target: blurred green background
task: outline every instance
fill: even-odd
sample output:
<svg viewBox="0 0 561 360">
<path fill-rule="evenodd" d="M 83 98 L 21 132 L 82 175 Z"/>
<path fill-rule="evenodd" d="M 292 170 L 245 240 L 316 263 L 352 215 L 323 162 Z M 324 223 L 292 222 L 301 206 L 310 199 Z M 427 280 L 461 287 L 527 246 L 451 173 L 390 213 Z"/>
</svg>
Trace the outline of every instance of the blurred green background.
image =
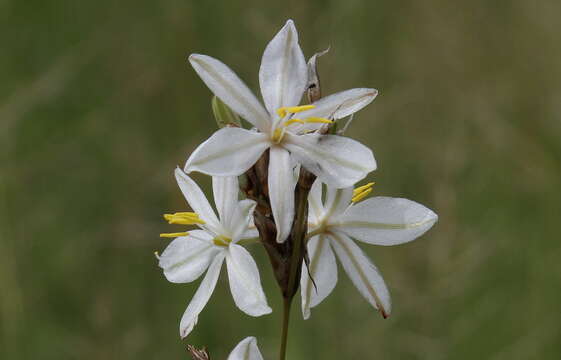
<svg viewBox="0 0 561 360">
<path fill-rule="evenodd" d="M 561 3 L 552 1 L 294 1 L 112 1 L 28 1 L 0 0 L 0 329 L 0 359 L 188 359 L 185 344 L 208 345 L 214 359 L 223 359 L 242 337 L 256 335 L 265 358 L 276 359 L 281 314 L 279 296 L 263 249 L 256 245 L 250 250 L 258 260 L 273 314 L 262 318 L 248 318 L 234 307 L 225 275 L 188 341 L 179 341 L 178 320 L 199 283 L 179 285 L 166 282 L 152 253 L 167 245 L 157 234 L 170 230 L 160 214 L 187 208 L 172 175 L 175 165 L 183 165 L 189 153 L 214 131 L 209 92 L 185 61 L 191 51 L 215 56 L 231 66 L 254 89 L 258 89 L 257 73 L 263 48 L 289 17 L 295 20 L 306 56 L 331 45 L 331 52 L 319 61 L 324 95 L 352 87 L 375 87 L 381 91 L 374 103 L 358 114 L 348 134 L 373 147 L 380 168 L 370 176 L 378 194 L 411 198 L 431 208 L 441 216 L 436 226 L 418 241 L 398 247 L 363 247 L 379 266 L 393 294 L 393 317 L 384 321 L 360 296 L 342 272 L 335 293 L 313 311 L 311 320 L 302 321 L 297 298 L 293 313 L 288 354 L 290 359 L 559 359 L 561 355 L 561 232 L 559 227 L 561 204 Z M 208 178 L 196 177 L 208 190 Z"/>
</svg>

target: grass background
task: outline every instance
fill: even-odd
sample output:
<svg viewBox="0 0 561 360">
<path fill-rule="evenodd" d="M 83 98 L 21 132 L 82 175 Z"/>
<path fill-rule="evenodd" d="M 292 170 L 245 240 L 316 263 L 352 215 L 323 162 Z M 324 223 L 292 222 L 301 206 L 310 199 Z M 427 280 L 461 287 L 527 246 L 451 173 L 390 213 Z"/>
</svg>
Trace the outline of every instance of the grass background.
<svg viewBox="0 0 561 360">
<path fill-rule="evenodd" d="M 558 359 L 561 354 L 561 241 L 561 120 L 561 3 L 552 1 L 319 1 L 147 1 L 0 0 L 0 253 L 0 359 L 187 359 L 185 344 L 178 337 L 178 320 L 198 284 L 177 285 L 166 282 L 152 254 L 166 245 L 156 234 L 170 230 L 160 217 L 163 212 L 186 208 L 172 175 L 175 165 L 182 165 L 190 152 L 214 131 L 209 92 L 185 61 L 191 51 L 213 55 L 231 66 L 254 89 L 258 89 L 257 74 L 262 50 L 288 17 L 295 19 L 306 56 L 331 45 L 332 51 L 319 62 L 325 94 L 352 87 L 367 86 L 381 90 L 377 100 L 360 113 L 347 134 L 373 147 L 380 168 L 367 179 L 377 181 L 377 194 L 412 198 L 440 214 L 438 225 L 416 242 L 398 247 L 363 247 L 381 268 L 393 294 L 394 315 L 385 321 L 362 299 L 342 272 L 335 293 L 314 311 L 310 320 L 303 322 L 297 305 L 293 314 L 288 353 L 290 359 Z M 239 340 L 255 334 L 267 359 L 276 358 L 281 310 L 278 293 L 263 250 L 255 245 L 251 250 L 259 262 L 273 315 L 255 319 L 236 311 L 224 275 L 188 343 L 209 346 L 214 359 L 223 359 Z M 196 176 L 208 189 L 208 178 Z"/>
</svg>

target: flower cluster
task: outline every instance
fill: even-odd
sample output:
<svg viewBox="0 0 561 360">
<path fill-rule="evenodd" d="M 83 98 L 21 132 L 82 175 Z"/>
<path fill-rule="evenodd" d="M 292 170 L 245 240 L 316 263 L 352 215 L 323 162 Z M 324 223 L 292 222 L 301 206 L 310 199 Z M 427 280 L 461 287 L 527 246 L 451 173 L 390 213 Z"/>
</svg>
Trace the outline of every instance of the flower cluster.
<svg viewBox="0 0 561 360">
<path fill-rule="evenodd" d="M 300 285 L 303 317 L 308 319 L 311 308 L 316 306 L 331 293 L 337 282 L 336 258 L 361 295 L 386 318 L 391 310 L 389 292 L 379 271 L 355 242 L 387 246 L 410 242 L 425 232 L 437 221 L 437 215 L 429 209 L 410 200 L 378 196 L 368 198 L 373 190 L 373 183 L 354 187 L 377 167 L 372 151 L 366 146 L 336 131 L 340 120 L 353 115 L 374 100 L 378 91 L 367 88 L 355 88 L 321 98 L 315 63 L 320 54 L 316 54 L 307 63 L 299 45 L 297 30 L 290 19 L 268 44 L 264 52 L 259 72 L 259 82 L 264 106 L 232 70 L 217 59 L 204 55 L 192 54 L 189 61 L 202 80 L 220 101 L 219 106 L 246 121 L 250 127 L 244 128 L 240 122 L 228 121 L 189 156 L 184 168 L 175 170 L 176 181 L 193 212 L 166 213 L 164 217 L 169 223 L 198 227 L 185 232 L 160 234 L 174 239 L 158 258 L 167 280 L 176 283 L 189 283 L 206 273 L 180 322 L 180 335 L 185 338 L 196 325 L 198 316 L 208 301 L 216 285 L 222 265 L 225 260 L 231 293 L 237 307 L 248 315 L 259 316 L 270 313 L 256 264 L 244 245 L 261 242 L 267 251 L 278 284 L 286 301 L 290 302 Z M 213 194 L 216 212 L 198 186 L 189 176 L 192 171 L 212 176 Z M 246 338 L 236 348 L 229 357 L 262 359 L 254 338 Z M 306 93 L 309 101 L 306 105 L 300 102 Z M 240 188 L 246 197 L 240 200 Z"/>
</svg>

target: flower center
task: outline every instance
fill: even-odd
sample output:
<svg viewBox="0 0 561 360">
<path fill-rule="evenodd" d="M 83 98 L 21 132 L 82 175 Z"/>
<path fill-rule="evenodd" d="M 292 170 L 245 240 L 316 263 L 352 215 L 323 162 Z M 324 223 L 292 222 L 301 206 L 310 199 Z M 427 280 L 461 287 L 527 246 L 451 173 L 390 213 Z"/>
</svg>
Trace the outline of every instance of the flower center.
<svg viewBox="0 0 561 360">
<path fill-rule="evenodd" d="M 199 224 L 205 224 L 204 220 L 200 219 L 199 215 L 193 212 L 178 212 L 173 214 L 163 214 L 164 219 L 168 221 L 169 224 L 192 225 Z M 164 233 L 160 234 L 160 237 L 168 238 L 172 238 L 182 236 L 187 236 L 189 232 L 177 232 L 175 233 Z"/>
<path fill-rule="evenodd" d="M 283 138 L 285 133 L 285 129 L 283 128 L 276 128 L 273 133 L 272 138 L 271 136 L 271 141 L 277 144 L 281 142 Z"/>
<path fill-rule="evenodd" d="M 290 117 L 294 114 L 315 108 L 315 105 L 301 105 L 303 106 L 283 107 L 277 109 L 277 113 L 281 119 L 289 117 L 289 118 L 281 122 L 281 126 L 277 127 L 273 132 L 271 138 L 272 142 L 277 143 L 277 144 L 281 142 L 284 136 L 287 127 L 293 124 L 297 123 L 301 124 L 312 123 L 317 123 L 328 124 L 333 123 L 333 121 L 325 118 L 317 117 L 309 117 L 302 119 Z"/>
<path fill-rule="evenodd" d="M 376 183 L 372 182 L 371 182 L 367 184 L 359 187 L 353 190 L 353 196 L 351 200 L 354 204 L 362 200 L 367 196 L 373 191 L 372 186 Z"/>
<path fill-rule="evenodd" d="M 213 243 L 217 246 L 227 247 L 230 243 L 231 243 L 232 239 L 223 235 L 218 235 L 220 236 L 216 236 L 213 240 Z"/>
</svg>

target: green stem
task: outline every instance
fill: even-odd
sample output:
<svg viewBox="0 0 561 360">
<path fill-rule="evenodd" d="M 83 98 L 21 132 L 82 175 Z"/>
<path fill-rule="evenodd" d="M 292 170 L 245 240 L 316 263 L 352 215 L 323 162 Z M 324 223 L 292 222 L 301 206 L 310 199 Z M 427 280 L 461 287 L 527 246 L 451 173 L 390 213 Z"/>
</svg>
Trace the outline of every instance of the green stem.
<svg viewBox="0 0 561 360">
<path fill-rule="evenodd" d="M 296 291 L 295 287 L 299 269 L 301 268 L 302 258 L 301 250 L 307 230 L 307 219 L 308 217 L 307 200 L 309 189 L 304 189 L 300 187 L 297 189 L 296 206 L 296 216 L 291 235 L 293 243 L 292 246 L 292 252 L 290 261 L 290 265 L 288 283 L 287 296 L 291 300 Z"/>
<path fill-rule="evenodd" d="M 291 303 L 297 288 L 297 279 L 299 275 L 299 269 L 301 269 L 302 260 L 302 246 L 305 245 L 305 237 L 307 230 L 307 221 L 308 217 L 307 198 L 311 186 L 306 187 L 298 186 L 296 193 L 296 216 L 291 233 L 291 237 L 293 242 L 292 247 L 292 253 L 290 259 L 290 263 L 288 281 L 288 286 L 283 293 L 283 320 L 281 340 L 281 345 L 279 357 L 280 360 L 285 360 L 288 335 L 288 331 Z"/>
<path fill-rule="evenodd" d="M 292 298 L 283 298 L 283 317 L 282 324 L 281 345 L 279 355 L 279 360 L 285 360 L 286 356 L 287 343 L 288 337 L 288 332 L 290 313 Z"/>
</svg>

